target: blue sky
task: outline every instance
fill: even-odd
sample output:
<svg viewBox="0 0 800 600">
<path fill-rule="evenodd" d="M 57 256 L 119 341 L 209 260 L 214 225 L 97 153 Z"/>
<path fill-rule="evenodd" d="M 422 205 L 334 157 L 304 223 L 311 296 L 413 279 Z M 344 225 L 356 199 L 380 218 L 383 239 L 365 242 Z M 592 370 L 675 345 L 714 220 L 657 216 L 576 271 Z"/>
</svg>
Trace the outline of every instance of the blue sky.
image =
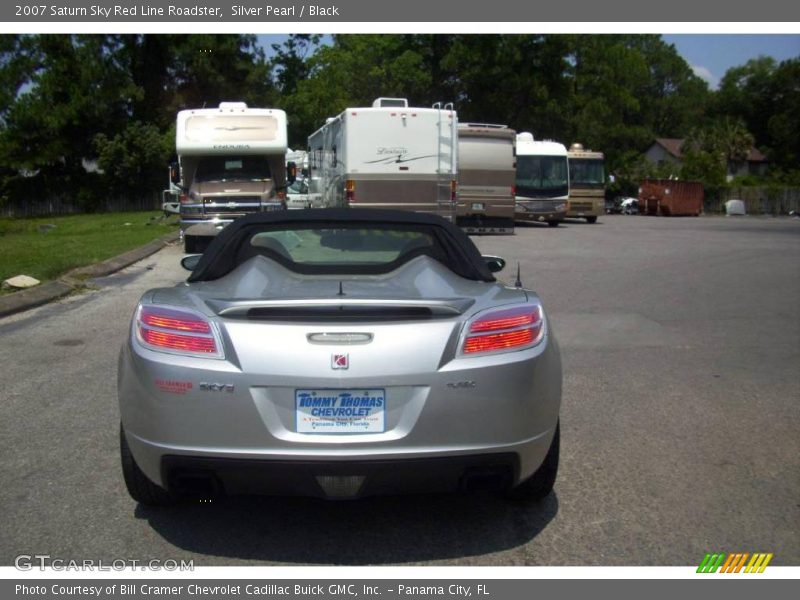
<svg viewBox="0 0 800 600">
<path fill-rule="evenodd" d="M 722 77 L 729 68 L 744 64 L 750 59 L 762 55 L 771 56 L 779 61 L 800 57 L 800 35 L 766 34 L 753 35 L 736 34 L 675 34 L 662 36 L 665 41 L 675 45 L 676 49 L 693 69 L 696 74 L 708 82 L 711 88 L 715 89 Z"/>
<path fill-rule="evenodd" d="M 792 58 L 800 57 L 800 34 L 669 34 L 662 37 L 666 42 L 673 44 L 697 75 L 707 81 L 712 89 L 716 88 L 721 78 L 729 68 L 744 64 L 750 59 L 762 55 L 771 56 L 780 61 Z M 259 35 L 258 38 L 268 53 L 271 53 L 270 43 L 281 43 L 288 35 Z"/>
</svg>

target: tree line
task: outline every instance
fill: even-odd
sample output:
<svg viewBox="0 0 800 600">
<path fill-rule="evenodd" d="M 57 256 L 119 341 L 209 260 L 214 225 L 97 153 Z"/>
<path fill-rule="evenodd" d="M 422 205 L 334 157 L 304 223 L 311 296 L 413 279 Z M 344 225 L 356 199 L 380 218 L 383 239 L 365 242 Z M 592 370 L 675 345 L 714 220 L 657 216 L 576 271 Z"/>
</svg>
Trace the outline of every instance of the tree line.
<svg viewBox="0 0 800 600">
<path fill-rule="evenodd" d="M 178 109 L 216 106 L 220 101 L 243 100 L 251 106 L 279 107 L 289 114 L 290 146 L 303 149 L 308 135 L 347 106 L 368 106 L 376 96 L 407 97 L 412 105 L 427 106 L 437 101 L 454 102 L 461 121 L 502 123 L 542 138 L 604 151 L 619 192 L 636 185 L 641 176 L 658 175 L 657 168 L 643 163 L 642 154 L 657 137 L 688 139 L 686 174 L 713 186 L 724 185 L 724 161 L 755 145 L 769 157 L 772 182 L 800 185 L 800 57 L 779 63 L 765 56 L 729 70 L 713 91 L 660 35 L 456 35 L 422 34 L 386 35 L 336 35 L 324 43 L 319 35 L 293 35 L 267 53 L 254 35 L 83 35 L 0 35 L 0 202 L 24 202 L 25 197 L 68 197 L 88 211 L 102 206 L 104 197 L 155 194 L 166 186 L 167 164 L 174 151 L 174 120 Z"/>
</svg>

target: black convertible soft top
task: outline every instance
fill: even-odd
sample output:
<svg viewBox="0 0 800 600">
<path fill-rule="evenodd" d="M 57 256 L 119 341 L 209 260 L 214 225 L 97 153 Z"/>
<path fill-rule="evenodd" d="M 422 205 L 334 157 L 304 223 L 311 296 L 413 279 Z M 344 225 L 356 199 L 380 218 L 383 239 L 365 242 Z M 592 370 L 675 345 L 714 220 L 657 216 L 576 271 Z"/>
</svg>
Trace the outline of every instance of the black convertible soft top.
<svg viewBox="0 0 800 600">
<path fill-rule="evenodd" d="M 334 208 L 322 209 L 284 210 L 258 213 L 239 218 L 222 230 L 208 247 L 188 279 L 189 282 L 211 281 L 224 276 L 237 266 L 237 253 L 242 244 L 254 234 L 265 229 L 280 229 L 283 223 L 289 228 L 306 227 L 312 228 L 353 226 L 357 224 L 366 227 L 388 227 L 396 225 L 418 229 L 432 235 L 441 251 L 435 258 L 457 275 L 471 280 L 491 282 L 496 280 L 488 269 L 477 248 L 464 232 L 447 220 L 436 215 L 409 211 L 382 209 L 363 209 Z"/>
</svg>

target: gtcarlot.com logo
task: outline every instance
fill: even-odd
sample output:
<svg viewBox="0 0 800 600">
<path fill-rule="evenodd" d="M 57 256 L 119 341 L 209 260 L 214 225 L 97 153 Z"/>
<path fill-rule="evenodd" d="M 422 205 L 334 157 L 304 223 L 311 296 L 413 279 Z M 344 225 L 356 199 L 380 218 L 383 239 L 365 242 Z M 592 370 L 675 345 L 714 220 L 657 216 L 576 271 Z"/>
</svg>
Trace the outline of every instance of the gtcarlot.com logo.
<svg viewBox="0 0 800 600">
<path fill-rule="evenodd" d="M 696 572 L 701 573 L 763 573 L 773 556 L 773 553 L 706 553 Z"/>
<path fill-rule="evenodd" d="M 157 559 L 140 560 L 136 559 L 114 559 L 109 561 L 101 559 L 68 559 L 54 558 L 47 554 L 37 554 L 33 555 L 23 554 L 15 558 L 14 565 L 17 570 L 28 571 L 35 569 L 43 571 L 49 569 L 56 571 L 106 571 L 145 570 L 158 571 L 194 571 L 194 566 L 193 560 Z"/>
</svg>

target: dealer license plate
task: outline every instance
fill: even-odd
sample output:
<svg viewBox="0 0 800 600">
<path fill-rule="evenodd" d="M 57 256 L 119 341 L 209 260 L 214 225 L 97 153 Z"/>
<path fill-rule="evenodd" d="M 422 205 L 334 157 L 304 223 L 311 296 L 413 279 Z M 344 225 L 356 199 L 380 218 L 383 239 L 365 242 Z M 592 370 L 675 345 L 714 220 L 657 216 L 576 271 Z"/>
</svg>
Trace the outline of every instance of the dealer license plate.
<svg viewBox="0 0 800 600">
<path fill-rule="evenodd" d="M 386 402 L 384 389 L 297 389 L 295 393 L 296 431 L 302 433 L 345 434 L 362 433 L 381 433 L 385 431 L 385 408 Z"/>
</svg>

